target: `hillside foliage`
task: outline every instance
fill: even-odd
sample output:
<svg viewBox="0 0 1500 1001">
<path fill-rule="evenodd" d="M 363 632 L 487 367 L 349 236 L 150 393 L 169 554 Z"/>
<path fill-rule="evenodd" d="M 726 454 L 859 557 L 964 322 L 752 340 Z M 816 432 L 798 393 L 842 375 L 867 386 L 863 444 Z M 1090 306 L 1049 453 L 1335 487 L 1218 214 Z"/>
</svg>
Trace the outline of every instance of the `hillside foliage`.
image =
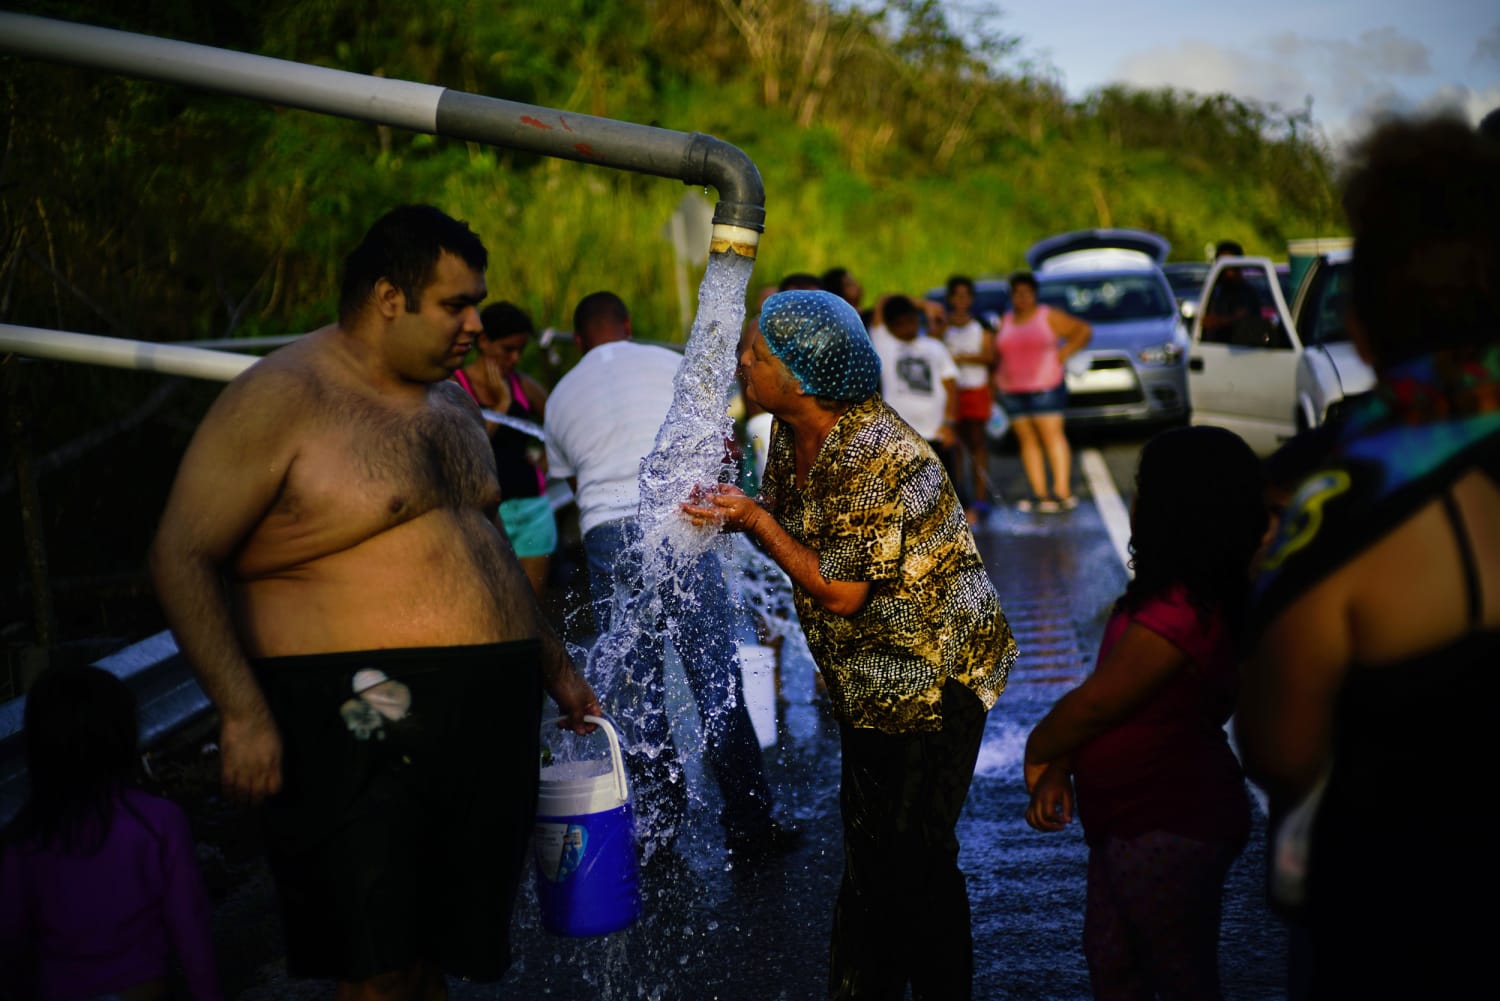
<svg viewBox="0 0 1500 1001">
<path fill-rule="evenodd" d="M 1338 230 L 1329 159 L 1308 116 L 1229 97 L 1111 87 L 1071 102 L 1049 76 L 1020 59 L 1026 42 L 993 29 L 1002 19 L 956 28 L 936 0 L 846 3 L 806 0 L 559 0 L 543 5 L 474 0 L 249 0 L 104 2 L 13 3 L 16 10 L 714 136 L 740 147 L 758 164 L 767 188 L 767 220 L 755 284 L 770 284 L 786 273 L 848 266 L 871 293 L 925 290 L 954 272 L 1001 275 L 1020 265 L 1027 245 L 1056 231 L 1104 225 L 1149 228 L 1169 237 L 1179 258 L 1198 258 L 1213 240 L 1236 237 L 1251 251 L 1282 255 L 1286 239 Z M 682 336 L 667 222 L 684 189 L 673 182 L 20 58 L 0 58 L 0 321 L 161 341 L 299 332 L 331 318 L 341 258 L 375 216 L 398 202 L 429 201 L 470 222 L 491 247 L 490 295 L 522 303 L 541 325 L 568 328 L 572 305 L 585 293 L 611 287 L 631 304 L 642 334 L 672 341 Z"/>
</svg>

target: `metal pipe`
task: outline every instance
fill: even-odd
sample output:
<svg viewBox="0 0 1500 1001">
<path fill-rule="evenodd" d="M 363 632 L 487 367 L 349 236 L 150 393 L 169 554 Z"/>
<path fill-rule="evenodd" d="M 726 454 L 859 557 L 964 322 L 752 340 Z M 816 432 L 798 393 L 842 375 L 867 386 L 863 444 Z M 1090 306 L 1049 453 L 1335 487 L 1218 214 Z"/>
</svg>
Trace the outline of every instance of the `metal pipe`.
<svg viewBox="0 0 1500 1001">
<path fill-rule="evenodd" d="M 764 225 L 764 187 L 756 165 L 739 148 L 707 135 L 674 131 L 454 91 L 437 86 L 383 78 L 139 34 L 0 11 L 0 52 L 64 63 L 268 101 L 277 104 L 642 173 L 682 180 L 685 184 L 711 186 L 718 191 L 711 250 L 753 257 Z"/>
<path fill-rule="evenodd" d="M 163 343 L 157 343 L 4 324 L 0 324 L 0 353 L 11 352 L 24 356 L 139 370 L 225 382 L 230 381 L 260 359 L 252 356 Z"/>
</svg>

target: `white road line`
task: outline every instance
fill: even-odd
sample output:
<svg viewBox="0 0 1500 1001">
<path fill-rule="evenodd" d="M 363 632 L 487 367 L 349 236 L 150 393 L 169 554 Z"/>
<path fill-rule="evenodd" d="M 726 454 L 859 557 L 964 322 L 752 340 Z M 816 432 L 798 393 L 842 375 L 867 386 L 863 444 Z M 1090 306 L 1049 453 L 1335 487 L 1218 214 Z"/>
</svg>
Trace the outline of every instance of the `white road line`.
<svg viewBox="0 0 1500 1001">
<path fill-rule="evenodd" d="M 1130 535 L 1129 516 L 1101 453 L 1096 449 L 1085 449 L 1080 454 L 1080 464 L 1097 508 L 1116 552 L 1128 574 L 1130 573 L 1128 544 Z"/>
</svg>

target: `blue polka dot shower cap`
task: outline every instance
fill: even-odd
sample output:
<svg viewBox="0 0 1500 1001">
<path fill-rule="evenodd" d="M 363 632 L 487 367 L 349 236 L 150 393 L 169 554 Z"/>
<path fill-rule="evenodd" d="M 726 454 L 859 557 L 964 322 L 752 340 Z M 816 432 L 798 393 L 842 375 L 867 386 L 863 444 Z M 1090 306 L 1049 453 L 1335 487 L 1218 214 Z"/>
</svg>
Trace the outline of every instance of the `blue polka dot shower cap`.
<svg viewBox="0 0 1500 1001">
<path fill-rule="evenodd" d="M 846 300 L 825 291 L 791 290 L 774 294 L 765 301 L 758 321 L 771 352 L 786 365 L 808 394 L 848 402 L 863 401 L 880 389 L 880 362 L 860 316 Z"/>
</svg>

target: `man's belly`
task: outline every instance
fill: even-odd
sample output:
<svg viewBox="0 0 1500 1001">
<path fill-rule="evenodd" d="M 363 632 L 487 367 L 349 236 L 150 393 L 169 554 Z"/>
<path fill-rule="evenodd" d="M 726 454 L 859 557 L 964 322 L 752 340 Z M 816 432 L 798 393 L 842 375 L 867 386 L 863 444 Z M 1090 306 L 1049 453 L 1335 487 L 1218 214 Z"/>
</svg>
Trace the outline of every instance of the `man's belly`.
<svg viewBox="0 0 1500 1001">
<path fill-rule="evenodd" d="M 286 571 L 234 583 L 239 630 L 247 653 L 253 657 L 276 656 L 387 648 L 478 644 L 535 637 L 536 622 L 519 569 L 494 539 L 475 537 L 451 522 L 404 527 L 371 538 L 351 549 L 313 560 Z"/>
</svg>

